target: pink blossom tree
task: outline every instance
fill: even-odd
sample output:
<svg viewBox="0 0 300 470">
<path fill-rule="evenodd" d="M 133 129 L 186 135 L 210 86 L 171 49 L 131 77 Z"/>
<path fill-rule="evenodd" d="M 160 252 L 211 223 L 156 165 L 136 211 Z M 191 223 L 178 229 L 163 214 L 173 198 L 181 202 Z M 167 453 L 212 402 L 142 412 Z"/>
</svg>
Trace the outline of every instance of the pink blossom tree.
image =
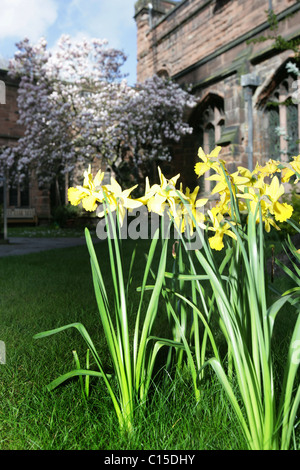
<svg viewBox="0 0 300 470">
<path fill-rule="evenodd" d="M 54 50 L 50 52 L 43 38 L 34 46 L 26 39 L 16 45 L 18 49 L 9 66 L 9 74 L 20 79 L 18 94 L 19 122 L 25 127 L 24 135 L 14 147 L 8 148 L 2 153 L 1 160 L 11 172 L 16 174 L 20 182 L 28 171 L 34 170 L 40 186 L 51 183 L 61 174 L 70 173 L 76 167 L 90 163 L 99 158 L 99 165 L 112 168 L 120 181 L 124 176 L 124 161 L 129 161 L 133 169 L 131 173 L 138 178 L 139 168 L 147 161 L 170 158 L 168 147 L 170 143 L 178 141 L 181 136 L 193 131 L 184 121 L 184 109 L 195 104 L 194 97 L 173 82 L 164 80 L 156 76 L 135 87 L 130 87 L 121 72 L 121 68 L 126 58 L 124 52 L 109 47 L 107 41 L 98 39 L 73 42 L 69 36 L 63 35 Z"/>
</svg>

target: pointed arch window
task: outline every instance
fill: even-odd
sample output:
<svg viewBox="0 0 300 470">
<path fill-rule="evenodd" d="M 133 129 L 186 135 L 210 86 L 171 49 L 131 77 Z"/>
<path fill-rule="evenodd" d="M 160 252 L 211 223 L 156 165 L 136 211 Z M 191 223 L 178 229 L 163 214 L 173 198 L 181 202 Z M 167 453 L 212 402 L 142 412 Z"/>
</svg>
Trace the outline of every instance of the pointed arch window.
<svg viewBox="0 0 300 470">
<path fill-rule="evenodd" d="M 211 94 L 207 99 L 207 103 L 200 116 L 198 123 L 199 147 L 201 146 L 206 154 L 208 154 L 216 147 L 217 143 L 221 136 L 225 124 L 224 117 L 224 101 L 220 96 Z M 211 182 L 206 179 L 208 172 L 205 177 L 206 178 L 201 177 L 199 182 L 201 191 L 210 192 L 211 188 Z"/>
<path fill-rule="evenodd" d="M 277 129 L 279 129 L 280 125 L 279 109 L 275 106 L 270 106 L 268 109 L 268 129 L 269 137 L 268 152 L 270 158 L 276 160 L 280 158 L 280 138 Z"/>
<path fill-rule="evenodd" d="M 267 117 L 268 135 L 267 158 L 285 161 L 290 160 L 292 156 L 298 155 L 300 152 L 299 140 L 300 132 L 300 108 L 298 104 L 294 103 L 292 96 L 294 92 L 292 85 L 295 79 L 292 75 L 287 73 L 285 63 L 273 79 L 273 83 L 277 83 L 273 88 L 272 92 L 268 94 L 268 96 L 264 98 L 265 102 L 265 114 Z"/>
<path fill-rule="evenodd" d="M 210 153 L 215 147 L 215 129 L 214 125 L 210 123 L 207 127 L 206 129 L 207 137 L 207 153 Z"/>
<path fill-rule="evenodd" d="M 202 147 L 205 153 L 208 154 L 218 145 L 222 145 L 219 141 L 225 128 L 224 98 L 219 94 L 214 92 L 210 92 L 205 95 L 194 109 L 191 116 L 189 123 L 193 130 L 192 140 L 190 148 L 193 150 L 193 160 L 191 163 L 193 166 L 193 175 L 194 173 L 194 163 L 199 161 L 197 155 L 199 147 Z M 199 185 L 200 189 L 200 193 L 210 193 L 211 182 L 206 179 L 209 176 L 207 172 L 204 176 L 202 176 L 194 181 L 195 185 Z"/>
<path fill-rule="evenodd" d="M 299 153 L 299 113 L 298 106 L 292 103 L 287 106 L 287 113 L 286 120 L 287 126 L 288 142 L 287 151 L 289 157 L 298 155 Z"/>
</svg>

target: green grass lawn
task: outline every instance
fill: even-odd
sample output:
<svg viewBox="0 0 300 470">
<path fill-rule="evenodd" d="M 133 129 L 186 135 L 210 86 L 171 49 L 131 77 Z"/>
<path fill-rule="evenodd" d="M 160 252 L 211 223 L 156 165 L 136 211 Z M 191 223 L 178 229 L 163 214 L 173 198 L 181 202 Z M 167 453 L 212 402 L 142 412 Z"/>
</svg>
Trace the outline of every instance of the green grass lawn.
<svg viewBox="0 0 300 470">
<path fill-rule="evenodd" d="M 91 379 L 91 394 L 87 402 L 82 398 L 78 379 L 71 380 L 50 393 L 44 387 L 56 377 L 72 369 L 74 365 L 72 351 L 76 350 L 83 363 L 86 347 L 76 330 L 69 330 L 45 339 L 33 340 L 33 334 L 77 321 L 83 322 L 103 356 L 104 363 L 110 367 L 106 346 L 102 333 L 93 287 L 87 247 L 82 247 L 55 250 L 18 257 L 0 258 L 0 339 L 6 343 L 6 365 L 0 365 L 0 449 L 49 450 L 117 449 L 122 450 L 146 449 L 157 450 L 188 450 L 247 449 L 240 429 L 217 380 L 212 376 L 202 387 L 202 396 L 199 403 L 195 402 L 190 376 L 185 369 L 175 377 L 165 372 L 161 374 L 162 378 L 153 389 L 148 407 L 144 410 L 137 410 L 134 432 L 130 437 L 120 435 L 114 410 L 108 394 L 102 383 L 95 379 Z M 141 241 L 139 247 L 131 300 L 133 321 L 137 294 L 134 288 L 138 286 L 142 278 L 144 266 L 143 258 L 148 246 L 148 241 Z M 95 245 L 103 273 L 109 272 L 109 263 L 106 242 Z M 128 263 L 135 243 L 129 240 L 124 243 L 125 267 Z M 157 330 L 164 330 L 166 321 L 164 308 L 162 304 Z M 279 326 L 277 336 L 278 344 L 284 348 L 285 332 Z M 281 324 L 288 328 L 287 312 L 283 313 Z"/>
<path fill-rule="evenodd" d="M 84 228 L 82 227 L 62 228 L 55 224 L 48 224 L 50 225 L 28 226 L 8 226 L 8 237 L 30 237 L 28 238 L 43 237 L 41 238 L 48 237 L 52 238 L 55 237 L 80 237 L 84 236 Z"/>
</svg>

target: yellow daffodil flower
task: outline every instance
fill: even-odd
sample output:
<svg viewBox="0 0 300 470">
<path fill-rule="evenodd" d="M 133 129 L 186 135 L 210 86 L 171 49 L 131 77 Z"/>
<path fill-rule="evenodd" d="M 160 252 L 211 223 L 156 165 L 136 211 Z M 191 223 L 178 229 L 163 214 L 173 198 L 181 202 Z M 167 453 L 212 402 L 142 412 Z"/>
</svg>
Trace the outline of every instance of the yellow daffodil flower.
<svg viewBox="0 0 300 470">
<path fill-rule="evenodd" d="M 103 201 L 104 197 L 104 188 L 100 186 L 104 176 L 104 172 L 99 171 L 93 180 L 93 178 L 90 165 L 88 169 L 84 173 L 84 179 L 83 186 L 72 187 L 68 189 L 68 199 L 72 205 L 78 205 L 81 201 L 83 208 L 87 211 L 93 211 L 97 209 L 98 203 Z"/>
<path fill-rule="evenodd" d="M 216 185 L 211 192 L 211 194 L 214 194 L 218 193 L 220 194 L 224 192 L 229 192 L 228 184 L 226 179 L 224 173 L 222 174 L 215 174 L 205 179 L 212 181 L 217 181 Z M 249 177 L 240 176 L 238 171 L 230 175 L 227 175 L 230 183 L 232 191 L 235 193 L 235 187 L 239 188 L 239 186 L 245 186 L 248 182 L 249 184 Z"/>
<path fill-rule="evenodd" d="M 99 170 L 96 175 L 94 179 L 91 172 L 91 166 L 90 164 L 88 168 L 89 169 L 84 172 L 84 178 L 83 187 L 86 188 L 93 190 L 96 190 L 100 188 L 102 181 L 104 177 L 104 173 L 100 170 Z"/>
<path fill-rule="evenodd" d="M 269 208 L 270 212 L 274 215 L 276 220 L 280 222 L 283 222 L 290 218 L 293 212 L 293 207 L 286 203 L 281 203 L 277 200 L 285 193 L 283 184 L 280 184 L 277 176 L 274 176 L 272 180 L 271 184 L 266 187 L 265 194 L 269 199 L 272 203 Z"/>
<path fill-rule="evenodd" d="M 80 187 L 70 187 L 68 190 L 68 199 L 72 205 L 77 206 L 85 196 L 86 193 L 81 190 Z"/>
<path fill-rule="evenodd" d="M 250 172 L 250 170 L 246 168 L 239 166 L 238 165 L 238 170 L 242 177 L 248 178 L 249 180 L 246 184 L 245 182 L 245 187 L 248 187 L 263 188 L 265 175 L 264 174 L 259 172 L 258 169 L 258 164 L 256 164 L 256 168 L 254 171 Z M 240 185 L 240 189 L 243 190 L 243 185 Z"/>
<path fill-rule="evenodd" d="M 201 147 L 199 148 L 198 153 L 198 157 L 203 161 L 201 162 L 197 162 L 194 168 L 197 175 L 199 177 L 201 176 L 209 170 L 212 169 L 218 170 L 219 162 L 216 160 L 220 152 L 221 148 L 222 147 L 218 146 L 209 154 L 205 154 L 205 153 Z"/>
<path fill-rule="evenodd" d="M 293 157 L 293 161 L 290 162 L 290 164 L 294 171 L 300 175 L 300 155 Z M 297 176 L 297 181 L 299 180 L 299 176 Z"/>
<path fill-rule="evenodd" d="M 201 209 L 207 202 L 208 200 L 207 198 L 197 199 L 199 189 L 198 185 L 191 194 L 189 187 L 188 189 L 187 187 L 184 195 L 185 203 L 181 203 L 177 205 L 176 210 L 176 214 L 172 216 L 174 216 L 174 222 L 177 229 L 183 233 L 188 225 L 190 232 L 191 236 L 195 227 L 195 222 L 200 228 L 205 228 L 204 222 L 205 216 Z M 180 191 L 183 195 L 182 187 Z M 188 210 L 186 206 L 190 206 Z"/>
<path fill-rule="evenodd" d="M 223 214 L 221 215 L 227 214 L 231 215 L 230 204 L 230 193 L 229 191 L 225 191 L 220 194 L 220 198 L 217 202 L 214 207 L 211 208 L 211 213 L 215 216 L 218 214 Z"/>
<path fill-rule="evenodd" d="M 131 210 L 142 206 L 142 202 L 138 200 L 132 199 L 130 197 L 130 193 L 138 186 L 136 185 L 129 189 L 123 190 L 117 181 L 112 177 L 111 180 L 111 184 L 107 185 L 106 184 L 106 188 L 109 192 L 107 200 L 109 204 L 110 208 L 112 212 L 118 209 L 119 219 L 120 224 L 122 227 L 126 213 L 126 209 Z M 104 213 L 104 209 L 98 213 L 98 217 L 103 217 Z"/>
<path fill-rule="evenodd" d="M 214 236 L 209 238 L 209 243 L 212 249 L 219 251 L 223 249 L 224 245 L 223 240 L 224 235 L 227 235 L 236 240 L 237 238 L 235 234 L 230 230 L 230 224 L 223 218 L 222 214 L 218 214 L 215 216 L 212 212 L 208 210 L 208 214 L 214 226 L 207 228 L 210 230 L 215 232 Z"/>
<path fill-rule="evenodd" d="M 148 187 L 148 193 L 147 191 L 143 199 L 147 202 L 148 211 L 156 213 L 163 216 L 164 211 L 168 204 L 173 214 L 176 214 L 176 205 L 180 200 L 177 193 L 175 188 L 177 181 L 181 174 L 179 174 L 169 180 L 165 178 L 161 171 L 159 166 L 158 169 L 161 185 L 156 184 L 151 187 L 152 188 Z"/>
<path fill-rule="evenodd" d="M 205 215 L 202 211 L 201 208 L 207 203 L 208 199 L 204 198 L 200 199 L 198 199 L 195 203 L 194 215 L 197 225 L 198 226 L 203 229 L 207 228 L 206 227 L 206 225 L 204 223 L 205 219 Z"/>
<path fill-rule="evenodd" d="M 265 216 L 263 219 L 263 220 L 265 224 L 265 231 L 269 233 L 271 229 L 271 225 L 272 226 L 277 230 L 280 231 L 280 228 L 271 217 Z"/>
<path fill-rule="evenodd" d="M 282 171 L 282 182 L 284 183 L 289 182 L 290 178 L 296 174 L 298 174 L 295 181 L 296 184 L 299 180 L 300 172 L 300 155 L 293 157 L 293 161 L 289 162 L 286 166 Z"/>
<path fill-rule="evenodd" d="M 280 162 L 276 160 L 269 159 L 267 163 L 264 165 L 263 166 L 257 165 L 253 173 L 260 173 L 264 175 L 265 176 L 269 176 L 273 175 L 277 172 L 278 172 L 282 171 L 277 167 L 280 165 Z"/>
<path fill-rule="evenodd" d="M 295 171 L 292 169 L 288 167 L 286 167 L 282 169 L 282 176 L 281 181 L 284 183 L 288 183 L 291 177 L 295 175 Z"/>
</svg>

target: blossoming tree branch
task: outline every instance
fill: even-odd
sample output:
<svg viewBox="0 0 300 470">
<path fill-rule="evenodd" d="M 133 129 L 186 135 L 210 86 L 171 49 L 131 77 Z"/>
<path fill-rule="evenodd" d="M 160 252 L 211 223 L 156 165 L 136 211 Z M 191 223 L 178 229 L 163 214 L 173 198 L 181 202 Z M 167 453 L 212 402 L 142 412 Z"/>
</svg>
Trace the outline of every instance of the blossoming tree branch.
<svg viewBox="0 0 300 470">
<path fill-rule="evenodd" d="M 129 150 L 131 167 L 130 173 L 137 182 L 140 178 L 139 169 L 150 160 L 169 157 L 168 144 L 172 141 L 177 141 L 192 130 L 184 120 L 184 112 L 187 106 L 195 106 L 194 97 L 172 82 L 168 82 L 156 76 L 131 88 L 120 70 L 126 59 L 124 52 L 111 48 L 105 40 L 96 39 L 73 42 L 69 36 L 62 35 L 54 51 L 49 52 L 45 38 L 33 45 L 26 39 L 17 44 L 17 51 L 9 66 L 9 75 L 20 79 L 18 94 L 19 122 L 25 129 L 25 133 L 15 146 L 5 149 L 0 158 L 0 163 L 17 176 L 20 182 L 27 172 L 33 170 L 41 186 L 52 183 L 58 175 L 68 173 L 81 164 L 85 166 L 98 158 L 102 168 L 109 167 L 113 169 L 119 181 L 125 178 L 126 172 L 120 169 Z"/>
</svg>

